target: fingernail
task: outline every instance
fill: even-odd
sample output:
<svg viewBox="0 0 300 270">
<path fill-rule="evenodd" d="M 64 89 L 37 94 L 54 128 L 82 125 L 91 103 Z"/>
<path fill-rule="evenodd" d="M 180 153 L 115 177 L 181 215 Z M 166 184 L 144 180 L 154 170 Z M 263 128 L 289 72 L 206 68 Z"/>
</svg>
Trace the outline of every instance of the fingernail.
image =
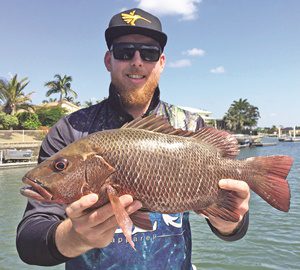
<svg viewBox="0 0 300 270">
<path fill-rule="evenodd" d="M 93 203 L 98 201 L 98 195 L 96 194 L 91 194 L 89 197 L 90 202 L 92 202 Z"/>
<path fill-rule="evenodd" d="M 227 182 L 227 180 L 225 179 L 221 179 L 219 182 L 219 187 L 221 188 L 225 186 L 226 186 Z"/>
<path fill-rule="evenodd" d="M 142 203 L 139 201 L 135 201 L 130 205 L 133 207 L 137 210 L 138 210 L 142 207 Z"/>
<path fill-rule="evenodd" d="M 140 201 L 136 201 L 137 205 L 137 206 L 139 209 L 142 208 L 142 203 Z"/>
</svg>

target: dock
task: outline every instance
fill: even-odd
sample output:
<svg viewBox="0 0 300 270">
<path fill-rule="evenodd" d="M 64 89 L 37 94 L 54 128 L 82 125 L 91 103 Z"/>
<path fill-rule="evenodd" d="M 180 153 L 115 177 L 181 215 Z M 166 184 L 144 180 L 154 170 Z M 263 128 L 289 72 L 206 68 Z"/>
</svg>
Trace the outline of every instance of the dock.
<svg viewBox="0 0 300 270">
<path fill-rule="evenodd" d="M 278 144 L 277 142 L 272 142 L 268 143 L 256 142 L 258 143 L 254 143 L 250 146 L 257 147 L 270 146 L 274 146 Z"/>
</svg>

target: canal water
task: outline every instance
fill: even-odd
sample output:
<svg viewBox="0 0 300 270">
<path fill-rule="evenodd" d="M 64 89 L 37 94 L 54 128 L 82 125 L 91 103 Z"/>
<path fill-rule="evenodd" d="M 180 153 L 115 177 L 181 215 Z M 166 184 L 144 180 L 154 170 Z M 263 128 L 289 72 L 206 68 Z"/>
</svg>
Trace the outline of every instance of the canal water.
<svg viewBox="0 0 300 270">
<path fill-rule="evenodd" d="M 191 213 L 191 223 L 193 234 L 193 252 L 192 259 L 197 269 L 222 270 L 263 270 L 272 269 L 276 270 L 289 269 L 293 270 L 300 269 L 300 143 L 290 143 L 286 142 L 273 146 L 242 149 L 239 158 L 246 158 L 252 156 L 277 155 L 289 155 L 295 158 L 294 164 L 288 178 L 290 185 L 292 195 L 290 213 L 284 213 L 272 208 L 259 197 L 252 193 L 250 207 L 250 225 L 247 235 L 242 239 L 236 242 L 224 242 L 212 234 L 205 221 L 200 217 Z M 23 263 L 18 257 L 15 247 L 15 233 L 17 225 L 22 216 L 26 201 L 24 197 L 19 194 L 19 189 L 22 185 L 21 178 L 29 168 L 9 169 L 0 168 L 0 270 L 20 270 L 39 269 L 60 270 L 65 269 L 63 265 L 47 268 L 35 266 L 30 266 Z"/>
</svg>

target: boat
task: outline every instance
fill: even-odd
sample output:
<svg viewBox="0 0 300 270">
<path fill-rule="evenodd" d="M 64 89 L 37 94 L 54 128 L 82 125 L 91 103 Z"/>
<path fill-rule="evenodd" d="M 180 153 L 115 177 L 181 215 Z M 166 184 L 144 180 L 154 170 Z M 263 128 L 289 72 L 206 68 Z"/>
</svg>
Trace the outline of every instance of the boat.
<svg viewBox="0 0 300 270">
<path fill-rule="evenodd" d="M 256 135 L 238 134 L 233 134 L 233 136 L 237 139 L 239 146 L 239 148 L 251 147 L 252 146 L 258 146 L 256 145 L 262 146 L 261 143 L 261 141 L 263 137 L 262 135 Z"/>
<path fill-rule="evenodd" d="M 239 147 L 240 148 L 248 147 L 250 146 L 252 142 L 250 136 L 251 135 L 239 134 L 231 134 L 237 139 Z"/>
<path fill-rule="evenodd" d="M 296 128 L 294 125 L 293 136 L 290 136 L 286 134 L 282 135 L 279 136 L 278 139 L 280 142 L 300 142 L 300 137 L 298 136 L 297 138 L 296 133 Z"/>
<path fill-rule="evenodd" d="M 280 142 L 291 142 L 292 141 L 292 137 L 285 134 L 285 135 L 280 136 L 278 139 Z"/>
</svg>

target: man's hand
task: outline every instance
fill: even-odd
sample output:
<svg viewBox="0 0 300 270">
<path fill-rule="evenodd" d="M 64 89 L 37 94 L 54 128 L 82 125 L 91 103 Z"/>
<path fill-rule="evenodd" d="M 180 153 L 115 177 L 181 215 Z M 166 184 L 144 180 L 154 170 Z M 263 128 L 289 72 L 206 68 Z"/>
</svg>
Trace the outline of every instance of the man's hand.
<svg viewBox="0 0 300 270">
<path fill-rule="evenodd" d="M 98 198 L 97 194 L 90 194 L 83 197 L 71 204 L 66 209 L 66 211 L 68 218 L 57 227 L 55 238 L 57 247 L 61 254 L 67 257 L 75 257 L 93 248 L 102 248 L 110 244 L 113 238 L 115 230 L 118 226 L 110 203 L 103 206 L 88 213 L 85 210 L 89 208 L 97 202 Z M 141 208 L 142 204 L 138 201 L 133 201 L 133 198 L 129 195 L 120 196 L 120 200 L 128 213 L 131 214 Z"/>
<path fill-rule="evenodd" d="M 208 217 L 210 222 L 221 234 L 225 235 L 229 235 L 233 233 L 238 227 L 244 216 L 248 211 L 249 209 L 250 191 L 249 187 L 247 183 L 243 181 L 230 179 L 223 179 L 219 181 L 219 187 L 226 190 L 230 190 L 235 192 L 237 197 L 236 202 L 238 209 L 238 213 L 240 216 L 239 220 L 237 223 L 229 222 L 217 217 L 214 217 L 210 215 Z"/>
</svg>

